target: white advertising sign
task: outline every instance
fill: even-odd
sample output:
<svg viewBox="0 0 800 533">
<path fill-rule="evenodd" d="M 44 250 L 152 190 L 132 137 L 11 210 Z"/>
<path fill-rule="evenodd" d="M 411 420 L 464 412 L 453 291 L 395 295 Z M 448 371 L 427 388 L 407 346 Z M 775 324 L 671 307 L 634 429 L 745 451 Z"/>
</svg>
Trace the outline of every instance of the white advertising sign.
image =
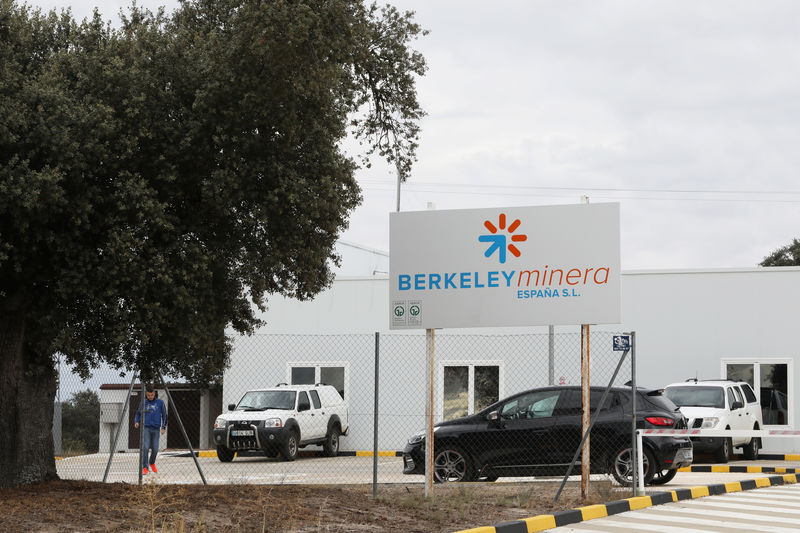
<svg viewBox="0 0 800 533">
<path fill-rule="evenodd" d="M 620 211 L 618 202 L 551 206 L 405 212 L 390 213 L 390 329 L 411 329 L 586 324 L 615 324 L 621 322 L 620 259 Z"/>
</svg>

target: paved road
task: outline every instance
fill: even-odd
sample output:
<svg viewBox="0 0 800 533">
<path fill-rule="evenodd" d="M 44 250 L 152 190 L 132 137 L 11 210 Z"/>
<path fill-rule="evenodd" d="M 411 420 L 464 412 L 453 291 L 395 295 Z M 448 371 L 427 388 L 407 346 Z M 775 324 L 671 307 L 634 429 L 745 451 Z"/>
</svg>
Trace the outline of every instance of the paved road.
<svg viewBox="0 0 800 533">
<path fill-rule="evenodd" d="M 796 532 L 800 530 L 800 484 L 769 487 L 666 504 L 606 517 L 548 530 L 554 532 L 608 533 L 657 532 L 690 532 L 694 531 L 711 532 Z"/>
<path fill-rule="evenodd" d="M 221 463 L 216 457 L 199 457 L 198 461 L 208 484 L 312 484 L 373 483 L 373 457 L 302 457 L 293 462 L 257 457 L 236 458 L 231 463 Z M 146 477 L 160 483 L 203 483 L 192 457 L 176 455 L 161 452 L 157 458 L 158 474 Z M 62 479 L 81 479 L 93 481 L 102 481 L 108 460 L 108 454 L 96 454 L 85 456 L 62 459 L 56 462 L 58 473 Z M 138 482 L 137 454 L 121 453 L 114 456 L 107 481 L 134 483 Z M 422 476 L 406 476 L 402 474 L 402 457 L 378 457 L 378 477 L 380 483 L 404 483 L 422 481 Z"/>
<path fill-rule="evenodd" d="M 269 459 L 262 456 L 237 458 L 232 463 L 221 463 L 216 457 L 201 457 L 197 459 L 209 484 L 284 484 L 288 483 L 317 484 L 370 484 L 373 480 L 373 457 L 301 457 L 293 462 L 285 462 L 278 459 Z M 202 483 L 195 463 L 187 454 L 160 452 L 157 461 L 159 473 L 148 478 L 161 483 Z M 109 454 L 94 454 L 55 461 L 59 476 L 64 479 L 81 479 L 93 481 L 102 481 Z M 669 484 L 659 487 L 647 487 L 647 493 L 765 477 L 772 474 L 752 473 L 680 472 Z M 378 458 L 378 483 L 420 483 L 424 481 L 422 476 L 407 476 L 402 474 L 402 457 L 382 457 Z M 108 478 L 109 482 L 138 483 L 137 454 L 119 453 L 114 456 Z M 769 466 L 798 467 L 800 463 L 760 461 L 753 463 L 737 461 L 729 465 L 757 464 L 762 467 Z M 560 478 L 501 478 L 499 482 L 532 482 L 560 480 Z M 592 478 L 607 480 L 608 476 L 592 476 Z M 570 481 L 579 482 L 580 476 L 573 476 Z"/>
</svg>

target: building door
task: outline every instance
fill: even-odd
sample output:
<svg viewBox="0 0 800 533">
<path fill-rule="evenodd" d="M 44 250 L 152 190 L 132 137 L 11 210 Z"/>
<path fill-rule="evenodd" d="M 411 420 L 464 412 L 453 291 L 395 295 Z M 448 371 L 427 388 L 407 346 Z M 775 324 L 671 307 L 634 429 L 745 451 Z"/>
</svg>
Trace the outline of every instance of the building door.
<svg viewBox="0 0 800 533">
<path fill-rule="evenodd" d="M 169 430 L 167 434 L 167 448 L 174 448 L 189 449 L 180 428 L 175 411 L 176 408 L 190 441 L 191 445 L 195 450 L 199 448 L 200 426 L 200 403 L 201 393 L 197 390 L 184 390 L 174 391 L 170 388 L 170 394 L 175 405 L 169 404 L 168 409 L 168 420 Z"/>
<path fill-rule="evenodd" d="M 132 449 L 139 450 L 140 440 L 139 429 L 134 428 L 135 418 L 136 412 L 140 405 L 139 399 L 141 395 L 141 391 L 134 390 L 131 394 L 129 402 L 128 415 L 128 449 Z"/>
</svg>

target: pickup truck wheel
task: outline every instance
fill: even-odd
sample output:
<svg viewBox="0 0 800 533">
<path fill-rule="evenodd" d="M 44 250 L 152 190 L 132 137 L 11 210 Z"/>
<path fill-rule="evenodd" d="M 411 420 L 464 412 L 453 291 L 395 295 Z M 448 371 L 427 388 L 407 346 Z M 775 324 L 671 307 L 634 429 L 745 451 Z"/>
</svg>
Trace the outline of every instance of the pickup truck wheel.
<svg viewBox="0 0 800 533">
<path fill-rule="evenodd" d="M 757 460 L 759 455 L 760 444 L 760 440 L 756 437 L 752 437 L 749 443 L 743 447 L 743 452 L 745 459 L 750 460 Z"/>
<path fill-rule="evenodd" d="M 222 462 L 231 462 L 235 456 L 235 452 L 229 449 L 224 446 L 217 446 L 217 455 L 218 459 Z"/>
<path fill-rule="evenodd" d="M 340 431 L 338 426 L 333 426 L 330 430 L 323 444 L 323 450 L 325 455 L 329 457 L 334 457 L 338 455 L 339 447 L 339 443 Z"/>
<path fill-rule="evenodd" d="M 286 461 L 294 461 L 298 455 L 299 441 L 299 436 L 297 430 L 290 430 L 285 442 L 281 449 L 281 456 Z"/>
<path fill-rule="evenodd" d="M 732 443 L 731 438 L 724 438 L 722 444 L 714 453 L 714 457 L 717 462 L 723 463 L 727 463 L 731 454 L 732 448 Z"/>
</svg>

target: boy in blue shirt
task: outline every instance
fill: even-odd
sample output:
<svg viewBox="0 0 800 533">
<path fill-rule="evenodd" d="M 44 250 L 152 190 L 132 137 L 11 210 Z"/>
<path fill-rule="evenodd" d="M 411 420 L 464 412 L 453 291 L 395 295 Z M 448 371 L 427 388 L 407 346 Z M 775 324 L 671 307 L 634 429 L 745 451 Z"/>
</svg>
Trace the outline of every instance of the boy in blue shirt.
<svg viewBox="0 0 800 533">
<path fill-rule="evenodd" d="M 167 411 L 163 400 L 156 398 L 155 392 L 152 385 L 147 385 L 145 394 L 144 409 L 144 444 L 142 452 L 142 473 L 145 475 L 149 473 L 147 464 L 153 473 L 157 473 L 155 462 L 159 447 L 159 429 L 161 434 L 165 433 L 167 426 Z M 142 405 L 136 412 L 134 428 L 139 428 L 140 417 L 142 409 Z M 149 463 L 147 462 L 149 449 L 150 451 Z"/>
</svg>

